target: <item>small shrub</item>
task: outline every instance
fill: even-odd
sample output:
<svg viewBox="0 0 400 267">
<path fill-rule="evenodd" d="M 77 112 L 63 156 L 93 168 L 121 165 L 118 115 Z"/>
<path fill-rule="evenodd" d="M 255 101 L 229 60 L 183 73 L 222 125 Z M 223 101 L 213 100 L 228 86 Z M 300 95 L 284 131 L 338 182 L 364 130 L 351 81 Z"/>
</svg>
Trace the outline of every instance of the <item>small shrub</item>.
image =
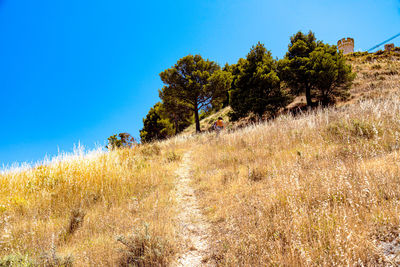
<svg viewBox="0 0 400 267">
<path fill-rule="evenodd" d="M 353 120 L 351 126 L 351 130 L 350 128 L 351 133 L 355 136 L 364 137 L 369 139 L 374 137 L 378 132 L 376 128 L 370 123 L 366 121 Z"/>
<path fill-rule="evenodd" d="M 379 64 L 375 64 L 371 66 L 371 69 L 380 69 L 383 67 Z"/>
<path fill-rule="evenodd" d="M 8 208 L 4 205 L 0 205 L 0 214 L 6 211 L 7 209 Z"/>
<path fill-rule="evenodd" d="M 237 178 L 239 174 L 239 172 L 227 171 L 229 172 L 224 172 L 221 178 L 221 182 L 224 186 L 225 185 L 237 179 Z"/>
<path fill-rule="evenodd" d="M 178 161 L 181 159 L 181 155 L 178 154 L 174 151 L 169 151 L 166 157 L 167 162 L 171 162 Z"/>
<path fill-rule="evenodd" d="M 333 122 L 328 125 L 326 130 L 329 135 L 335 136 L 342 137 L 344 133 L 345 125 L 342 123 L 337 122 Z"/>
<path fill-rule="evenodd" d="M 82 225 L 85 215 L 86 215 L 82 210 L 78 209 L 74 209 L 71 214 L 69 224 L 67 231 L 68 234 L 71 235 Z"/>
<path fill-rule="evenodd" d="M 60 256 L 55 254 L 55 250 L 52 249 L 52 251 L 48 253 L 43 253 L 40 258 L 40 262 L 39 266 L 50 267 L 72 267 L 73 265 L 73 259 L 72 255 Z"/>
<path fill-rule="evenodd" d="M 169 249 L 167 242 L 158 237 L 150 235 L 147 224 L 145 224 L 143 231 L 139 232 L 135 232 L 130 236 L 126 237 L 122 236 L 117 237 L 117 241 L 124 245 L 126 249 L 122 251 L 123 255 L 119 261 L 119 266 L 123 267 L 136 266 L 166 266 L 168 256 L 173 253 Z"/>
<path fill-rule="evenodd" d="M 251 168 L 249 166 L 248 175 L 249 180 L 256 182 L 260 181 L 264 179 L 266 174 L 265 171 L 259 168 L 255 167 Z"/>
<path fill-rule="evenodd" d="M 339 137 L 340 139 L 348 137 L 361 137 L 369 139 L 374 137 L 379 133 L 379 129 L 377 129 L 375 125 L 367 121 L 362 121 L 354 119 L 347 123 L 343 122 L 336 122 L 332 123 L 327 126 L 327 131 L 329 135 Z"/>
<path fill-rule="evenodd" d="M 147 144 L 141 147 L 143 148 L 140 150 L 141 154 L 145 156 L 149 156 L 160 155 L 161 149 L 157 144 Z"/>
<path fill-rule="evenodd" d="M 24 214 L 27 209 L 29 202 L 25 198 L 21 196 L 15 195 L 10 200 L 10 202 L 14 208 L 16 212 L 17 212 L 20 214 Z"/>
<path fill-rule="evenodd" d="M 1 259 L 0 260 L 0 267 L 12 267 L 16 266 L 21 267 L 26 267 L 35 266 L 35 265 L 34 261 L 30 259 L 28 255 L 16 254 L 12 254 L 10 255 L 5 256 Z"/>
<path fill-rule="evenodd" d="M 41 255 L 39 259 L 39 266 L 50 267 L 72 267 L 73 265 L 73 259 L 72 255 L 69 255 L 61 256 L 56 253 L 56 247 L 54 243 L 54 237 L 53 235 L 52 244 L 50 250 L 43 253 Z"/>
</svg>

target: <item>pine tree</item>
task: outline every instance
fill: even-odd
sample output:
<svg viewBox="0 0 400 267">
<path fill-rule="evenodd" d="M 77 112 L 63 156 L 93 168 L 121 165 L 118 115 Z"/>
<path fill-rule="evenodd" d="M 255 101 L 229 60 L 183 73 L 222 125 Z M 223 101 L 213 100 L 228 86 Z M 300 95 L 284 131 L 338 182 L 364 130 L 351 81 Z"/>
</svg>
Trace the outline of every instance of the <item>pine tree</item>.
<svg viewBox="0 0 400 267">
<path fill-rule="evenodd" d="M 174 132 L 172 123 L 168 119 L 165 115 L 165 111 L 162 103 L 158 102 L 151 108 L 146 116 L 143 120 L 143 129 L 140 130 L 140 137 L 142 143 L 146 142 L 150 142 L 156 140 L 161 140 L 166 138 L 172 136 Z"/>
<path fill-rule="evenodd" d="M 322 44 L 314 50 L 310 55 L 310 59 L 307 65 L 307 70 L 308 68 L 312 79 L 313 88 L 315 88 L 315 96 L 320 103 L 325 106 L 335 102 L 336 97 L 347 98 L 349 95 L 349 89 L 355 77 L 355 74 L 351 72 L 351 65 L 345 63 L 346 61 L 341 52 L 339 53 L 336 46 L 326 44 Z"/>
<path fill-rule="evenodd" d="M 232 67 L 232 73 L 234 73 L 234 82 L 230 94 L 230 104 L 234 112 L 232 119 L 243 117 L 247 115 L 251 112 L 261 116 L 265 113 L 269 115 L 273 115 L 282 107 L 288 103 L 289 97 L 282 89 L 280 85 L 280 81 L 275 70 L 276 68 L 276 62 L 272 57 L 270 52 L 259 42 L 257 45 L 253 46 L 245 59 L 240 59 L 236 65 Z"/>
<path fill-rule="evenodd" d="M 172 68 L 170 68 L 160 73 L 160 78 L 165 84 L 160 95 L 164 102 L 164 95 L 169 98 L 176 99 L 176 102 L 183 104 L 191 109 L 195 117 L 196 131 L 199 132 L 200 128 L 199 111 L 208 109 L 212 103 L 215 100 L 223 97 L 231 82 L 231 77 L 229 72 L 222 71 L 217 63 L 208 60 L 204 60 L 200 55 L 189 55 L 179 60 Z"/>
<path fill-rule="evenodd" d="M 312 100 L 314 97 L 320 102 L 325 105 L 334 101 L 336 96 L 345 96 L 348 92 L 349 87 L 355 75 L 351 73 L 351 66 L 346 64 L 343 55 L 338 52 L 336 46 L 325 45 L 322 41 L 317 41 L 313 32 L 310 32 L 306 35 L 300 31 L 290 38 L 290 43 L 288 47 L 288 51 L 283 59 L 278 62 L 279 76 L 290 88 L 293 95 L 298 95 L 305 94 L 308 107 L 314 104 Z"/>
</svg>

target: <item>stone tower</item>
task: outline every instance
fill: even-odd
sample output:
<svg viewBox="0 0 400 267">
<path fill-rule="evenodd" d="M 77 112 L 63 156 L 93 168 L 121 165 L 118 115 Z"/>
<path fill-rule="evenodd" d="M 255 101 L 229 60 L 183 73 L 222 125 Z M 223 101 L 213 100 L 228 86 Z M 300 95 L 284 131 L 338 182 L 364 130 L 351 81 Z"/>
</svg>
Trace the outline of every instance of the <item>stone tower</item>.
<svg viewBox="0 0 400 267">
<path fill-rule="evenodd" d="M 340 40 L 337 42 L 337 46 L 339 50 L 339 51 L 343 51 L 344 56 L 346 54 L 353 53 L 354 51 L 354 39 L 349 37 L 348 38 L 344 38 Z"/>
<path fill-rule="evenodd" d="M 385 44 L 384 46 L 385 52 L 389 52 L 394 49 L 394 44 L 392 43 L 390 44 Z"/>
</svg>

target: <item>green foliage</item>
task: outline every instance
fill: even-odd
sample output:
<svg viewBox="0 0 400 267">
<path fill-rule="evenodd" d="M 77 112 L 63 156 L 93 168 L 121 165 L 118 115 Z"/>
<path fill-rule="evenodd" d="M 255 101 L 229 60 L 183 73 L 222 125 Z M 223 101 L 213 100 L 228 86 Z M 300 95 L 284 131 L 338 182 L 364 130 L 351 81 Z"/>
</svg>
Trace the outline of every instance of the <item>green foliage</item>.
<svg viewBox="0 0 400 267">
<path fill-rule="evenodd" d="M 337 52 L 337 48 L 338 47 L 326 44 L 320 44 L 310 55 L 308 64 L 306 65 L 312 81 L 312 86 L 315 90 L 315 96 L 320 103 L 327 105 L 335 102 L 335 97 L 340 97 L 344 99 L 349 96 L 349 90 L 351 83 L 355 78 L 355 74 L 351 72 L 351 65 L 346 64 L 346 61 L 342 54 Z"/>
<path fill-rule="evenodd" d="M 208 60 L 204 60 L 200 55 L 189 55 L 179 60 L 172 68 L 170 68 L 160 73 L 160 77 L 165 85 L 160 93 L 161 100 L 166 103 L 170 103 L 172 100 L 179 104 L 188 107 L 194 114 L 196 125 L 196 131 L 200 132 L 199 111 L 208 109 L 213 104 L 211 103 L 220 101 L 226 94 L 231 82 L 231 74 L 228 72 L 222 71 L 217 63 Z"/>
<path fill-rule="evenodd" d="M 266 112 L 270 115 L 274 115 L 279 108 L 283 107 L 288 103 L 289 97 L 282 89 L 280 84 L 280 80 L 276 72 L 276 62 L 272 57 L 270 51 L 267 51 L 263 44 L 259 43 L 252 47 L 246 59 L 240 59 L 236 65 L 230 66 L 231 73 L 235 76 L 229 96 L 230 104 L 233 110 L 231 118 L 235 119 L 246 116 L 251 112 L 261 116 Z"/>
<path fill-rule="evenodd" d="M 288 85 L 291 90 L 292 94 L 297 95 L 302 93 L 306 93 L 307 105 L 312 105 L 311 96 L 312 80 L 308 71 L 307 67 L 306 67 L 309 61 L 309 56 L 312 51 L 318 46 L 314 33 L 310 32 L 306 35 L 299 31 L 299 32 L 294 35 L 290 38 L 290 43 L 288 47 L 288 51 L 283 59 L 278 62 L 279 75 L 282 80 Z"/>
<path fill-rule="evenodd" d="M 162 105 L 163 107 L 163 111 L 161 115 L 167 118 L 173 125 L 174 130 L 176 135 L 182 131 L 192 123 L 192 112 L 189 106 L 182 102 L 171 94 L 171 91 L 167 90 L 163 91 L 159 90 L 159 96 L 163 101 Z"/>
<path fill-rule="evenodd" d="M 175 151 L 169 151 L 166 156 L 167 163 L 168 162 L 172 162 L 181 160 L 181 155 L 176 153 Z"/>
<path fill-rule="evenodd" d="M 374 138 L 379 135 L 382 131 L 377 125 L 372 123 L 368 121 L 354 119 L 347 122 L 333 122 L 327 126 L 327 131 L 328 135 L 337 138 L 341 141 L 344 139 L 353 138 L 361 138 L 370 139 Z"/>
<path fill-rule="evenodd" d="M 13 254 L 5 256 L 1 259 L 0 260 L 0 267 L 31 267 L 35 266 L 34 262 L 26 255 L 16 254 Z"/>
<path fill-rule="evenodd" d="M 308 107 L 313 105 L 312 98 L 315 98 L 324 105 L 334 102 L 335 97 L 347 97 L 350 84 L 355 76 L 351 71 L 351 66 L 346 64 L 345 59 L 342 54 L 338 52 L 336 46 L 331 46 L 316 40 L 314 33 L 310 32 L 306 35 L 301 32 L 297 33 L 290 38 L 290 43 L 288 47 L 288 51 L 283 59 L 278 62 L 279 76 L 291 90 L 292 94 L 297 95 L 305 93 Z"/>
<path fill-rule="evenodd" d="M 54 248 L 53 247 L 50 251 L 41 255 L 40 260 L 38 266 L 55 267 L 70 267 L 74 266 L 73 263 L 74 259 L 73 259 L 72 255 L 69 255 L 61 256 L 57 254 L 56 253 Z"/>
<path fill-rule="evenodd" d="M 112 150 L 118 148 L 126 148 L 134 146 L 136 142 L 135 141 L 133 137 L 128 133 L 120 133 L 117 135 L 118 134 L 113 135 L 108 138 L 108 144 L 106 147 L 107 149 Z"/>
<path fill-rule="evenodd" d="M 161 140 L 169 137 L 173 135 L 174 131 L 173 126 L 169 119 L 167 118 L 165 109 L 162 103 L 158 102 L 150 110 L 146 116 L 143 120 L 144 125 L 142 130 L 140 130 L 140 134 L 141 142 L 145 143 L 146 142 L 150 142 L 156 140 Z"/>
<path fill-rule="evenodd" d="M 143 231 L 134 232 L 128 236 L 118 236 L 116 240 L 124 246 L 124 250 L 122 250 L 122 256 L 119 262 L 119 266 L 162 266 L 166 266 L 167 262 L 164 260 L 173 253 L 169 248 L 168 242 L 160 237 L 151 234 L 148 228 L 148 224 L 145 224 Z"/>
</svg>

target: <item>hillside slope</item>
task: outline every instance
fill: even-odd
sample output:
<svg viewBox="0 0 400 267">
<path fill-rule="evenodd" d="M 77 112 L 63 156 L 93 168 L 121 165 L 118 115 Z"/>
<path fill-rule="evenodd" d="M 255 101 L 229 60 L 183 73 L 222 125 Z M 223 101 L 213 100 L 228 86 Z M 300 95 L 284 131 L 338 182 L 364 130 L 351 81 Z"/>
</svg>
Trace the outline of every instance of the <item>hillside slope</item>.
<svg viewBox="0 0 400 267">
<path fill-rule="evenodd" d="M 213 236 L 216 246 L 213 256 L 223 265 L 233 266 L 304 265 L 379 265 L 385 262 L 389 264 L 394 255 L 386 248 L 386 256 L 383 248 L 399 243 L 400 156 L 400 95 L 396 94 L 384 99 L 367 100 L 347 107 L 315 111 L 296 117 L 282 116 L 273 122 L 246 128 L 230 134 L 214 138 L 208 134 L 193 143 L 195 171 L 193 184 L 198 190 L 204 210 L 213 226 Z M 397 252 L 398 247 L 392 247 Z"/>
<path fill-rule="evenodd" d="M 358 75 L 352 90 L 352 98 L 335 107 L 304 112 L 295 116 L 286 113 L 273 120 L 216 136 L 212 133 L 178 136 L 165 141 L 143 145 L 130 149 L 103 152 L 91 157 L 77 155 L 76 159 L 59 161 L 20 172 L 9 172 L 0 175 L 0 265 L 13 262 L 10 266 L 36 264 L 47 266 L 135 266 L 169 266 L 187 252 L 198 249 L 185 239 L 185 231 L 197 229 L 190 217 L 195 209 L 201 224 L 207 225 L 207 245 L 200 254 L 202 264 L 234 266 L 241 266 L 380 265 L 394 266 L 400 263 L 399 251 L 400 173 L 400 96 L 399 79 L 400 63 L 397 57 L 380 57 L 367 59 L 368 54 L 350 58 Z M 191 198 L 191 203 L 183 203 L 186 198 Z"/>
<path fill-rule="evenodd" d="M 126 266 L 133 264 L 166 265 L 176 252 L 176 244 L 174 220 L 176 210 L 172 204 L 176 169 L 178 165 L 179 157 L 173 146 L 165 145 L 151 144 L 131 149 L 117 150 L 108 153 L 100 152 L 90 157 L 78 154 L 72 159 L 62 159 L 47 165 L 43 165 L 24 171 L 7 173 L 0 175 L 0 266 Z"/>
<path fill-rule="evenodd" d="M 214 133 L 206 133 L 191 139 L 183 139 L 183 147 L 192 149 L 194 166 L 193 185 L 197 190 L 204 212 L 212 226 L 212 237 L 214 241 L 214 249 L 208 256 L 222 265 L 233 266 L 295 266 L 323 265 L 334 266 L 352 265 L 395 266 L 399 264 L 400 223 L 398 215 L 400 208 L 400 87 L 399 78 L 400 64 L 398 55 L 377 55 L 358 54 L 348 56 L 358 74 L 351 92 L 351 98 L 335 107 L 307 112 L 297 116 L 283 115 L 272 121 L 249 127 L 216 137 Z"/>
<path fill-rule="evenodd" d="M 386 94 L 390 94 L 393 86 L 400 81 L 400 52 L 396 51 L 397 52 L 385 53 L 378 52 L 376 53 L 359 52 L 346 55 L 346 59 L 352 66 L 353 70 L 357 75 L 350 90 L 350 98 L 338 101 L 337 106 L 341 106 L 351 104 L 362 99 L 366 99 L 375 98 Z M 229 129 L 240 127 L 253 120 L 245 118 L 238 122 L 230 122 L 228 114 L 231 110 L 230 106 L 223 109 L 205 118 L 200 121 L 201 131 L 208 131 L 219 116 L 221 116 L 227 124 Z M 286 107 L 286 111 L 296 109 L 294 108 L 305 106 L 306 101 L 305 96 L 298 96 Z M 192 124 L 183 131 L 182 134 L 195 134 L 195 125 Z"/>
</svg>

